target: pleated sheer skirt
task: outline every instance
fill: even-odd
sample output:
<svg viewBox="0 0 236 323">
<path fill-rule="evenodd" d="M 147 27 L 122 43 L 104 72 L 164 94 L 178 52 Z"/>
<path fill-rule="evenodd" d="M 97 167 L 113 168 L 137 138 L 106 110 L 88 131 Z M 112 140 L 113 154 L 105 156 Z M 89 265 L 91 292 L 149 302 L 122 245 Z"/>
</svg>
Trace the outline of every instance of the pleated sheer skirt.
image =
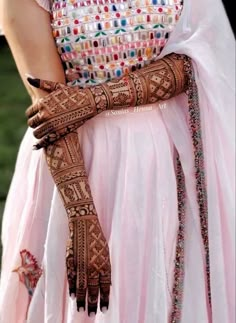
<svg viewBox="0 0 236 323">
<path fill-rule="evenodd" d="M 20 148 L 16 168 L 5 209 L 2 231 L 3 253 L 0 298 L 0 323 L 85 323 L 89 322 L 104 323 L 167 323 L 170 315 L 175 253 L 178 225 L 177 197 L 175 167 L 175 150 L 162 117 L 160 109 L 166 106 L 157 105 L 143 108 L 134 108 L 127 110 L 105 112 L 88 122 L 78 130 L 78 134 L 94 201 L 103 230 L 109 244 L 112 268 L 112 284 L 109 311 L 105 314 L 98 312 L 95 318 L 88 318 L 86 313 L 77 313 L 75 300 L 69 298 L 66 274 L 65 255 L 68 232 L 67 216 L 46 164 L 43 151 L 33 151 L 32 147 L 35 142 L 31 130 L 27 131 Z M 205 299 L 205 292 L 202 263 L 198 261 L 196 271 L 198 275 L 192 286 L 187 286 L 186 295 L 191 295 L 191 290 L 195 284 L 197 294 L 184 298 L 183 323 L 208 323 Z M 20 250 L 27 249 L 37 260 L 43 271 L 31 300 L 24 284 L 20 282 L 19 275 L 11 270 L 21 265 Z M 199 305 L 200 312 L 193 319 L 192 310 Z"/>
</svg>

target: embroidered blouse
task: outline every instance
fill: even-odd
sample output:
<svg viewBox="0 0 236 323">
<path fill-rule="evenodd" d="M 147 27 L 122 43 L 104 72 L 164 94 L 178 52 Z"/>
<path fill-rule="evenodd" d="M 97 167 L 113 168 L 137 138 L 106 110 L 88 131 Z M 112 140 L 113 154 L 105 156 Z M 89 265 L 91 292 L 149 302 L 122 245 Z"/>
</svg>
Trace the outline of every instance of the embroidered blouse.
<svg viewBox="0 0 236 323">
<path fill-rule="evenodd" d="M 116 77 L 119 77 L 131 71 L 138 69 L 156 60 L 167 42 L 170 35 L 179 19 L 183 6 L 183 0 L 53 0 L 51 6 L 53 34 L 64 66 L 68 85 L 78 85 L 82 87 L 89 85 L 101 83 Z M 41 6 L 48 10 L 49 6 L 48 0 L 38 0 Z"/>
</svg>

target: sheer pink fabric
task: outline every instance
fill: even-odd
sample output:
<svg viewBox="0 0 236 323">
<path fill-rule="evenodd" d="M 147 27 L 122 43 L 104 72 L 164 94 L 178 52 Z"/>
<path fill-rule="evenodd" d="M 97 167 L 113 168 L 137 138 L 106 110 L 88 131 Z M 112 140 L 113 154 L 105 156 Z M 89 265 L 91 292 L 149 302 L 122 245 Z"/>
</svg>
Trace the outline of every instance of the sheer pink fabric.
<svg viewBox="0 0 236 323">
<path fill-rule="evenodd" d="M 193 58 L 199 92 L 207 182 L 209 218 L 209 231 L 212 298 L 212 321 L 205 301 L 207 297 L 203 263 L 204 255 L 201 238 L 195 188 L 192 146 L 188 125 L 187 97 L 183 94 L 161 105 L 145 106 L 143 111 L 131 109 L 127 112 L 105 112 L 85 124 L 78 132 L 93 195 L 104 232 L 109 242 L 113 272 L 110 307 L 106 315 L 100 313 L 94 318 L 88 318 L 85 314 L 76 312 L 75 300 L 69 299 L 65 267 L 65 246 L 68 232 L 66 215 L 59 197 L 48 172 L 42 151 L 34 152 L 30 149 L 34 142 L 31 130 L 27 131 L 20 148 L 15 174 L 9 194 L 4 216 L 2 238 L 4 248 L 0 295 L 0 323 L 20 323 L 25 321 L 28 301 L 27 290 L 12 270 L 20 264 L 19 251 L 25 248 L 31 251 L 43 266 L 43 274 L 39 281 L 29 308 L 27 323 L 90 323 L 151 323 L 156 322 L 167 323 L 171 304 L 171 290 L 177 226 L 176 181 L 174 171 L 174 146 L 179 151 L 186 179 L 187 193 L 187 219 L 185 277 L 183 310 L 181 323 L 198 323 L 202 322 L 231 323 L 235 321 L 234 306 L 235 302 L 234 277 L 235 264 L 234 221 L 234 93 L 235 87 L 234 72 L 234 40 L 220 0 L 185 0 L 182 16 L 162 53 L 162 57 L 171 52 L 183 53 Z"/>
<path fill-rule="evenodd" d="M 37 3 L 43 8 L 47 11 L 49 12 L 51 7 L 51 1 L 49 0 L 36 0 Z"/>
</svg>

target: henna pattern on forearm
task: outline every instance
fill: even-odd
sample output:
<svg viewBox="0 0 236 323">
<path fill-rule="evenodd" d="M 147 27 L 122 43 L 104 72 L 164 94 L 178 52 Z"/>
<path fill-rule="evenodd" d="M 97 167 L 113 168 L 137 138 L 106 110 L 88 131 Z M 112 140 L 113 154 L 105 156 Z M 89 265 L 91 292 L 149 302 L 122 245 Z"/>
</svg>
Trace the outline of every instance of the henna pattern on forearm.
<svg viewBox="0 0 236 323">
<path fill-rule="evenodd" d="M 39 148 L 46 146 L 78 128 L 87 120 L 108 109 L 119 109 L 154 103 L 162 100 L 166 100 L 179 94 L 186 89 L 187 81 L 187 77 L 184 71 L 184 61 L 188 58 L 184 55 L 170 54 L 150 65 L 127 75 L 119 79 L 115 79 L 103 84 L 98 85 L 83 89 L 76 87 L 69 87 L 62 84 L 37 80 L 39 82 L 38 86 L 46 90 L 49 88 L 52 92 L 39 103 L 28 109 L 27 113 L 29 126 L 36 128 L 34 132 L 35 137 L 40 140 L 37 146 Z"/>
<path fill-rule="evenodd" d="M 118 109 L 148 104 L 157 102 L 161 100 L 166 100 L 181 93 L 186 89 L 187 83 L 187 78 L 184 72 L 184 61 L 186 57 L 183 55 L 171 54 L 150 65 L 117 80 L 113 80 L 103 84 L 92 87 L 90 89 L 94 96 L 98 113 L 108 109 Z"/>
<path fill-rule="evenodd" d="M 80 147 L 77 133 L 72 133 L 45 148 L 46 160 L 49 168 L 64 204 L 68 218 L 70 235 L 68 241 L 66 253 L 66 258 L 67 274 L 70 294 L 75 294 L 77 301 L 77 309 L 85 308 L 86 291 L 88 295 L 88 314 L 92 312 L 97 313 L 97 308 L 98 296 L 100 290 L 100 308 L 108 307 L 109 297 L 109 293 L 111 282 L 111 270 L 108 246 L 99 223 L 88 180 Z"/>
<path fill-rule="evenodd" d="M 88 312 L 96 312 L 98 295 L 100 290 L 100 306 L 108 307 L 109 290 L 111 279 L 111 273 L 108 246 L 98 220 L 83 162 L 77 133 L 72 132 L 88 119 L 107 109 L 119 109 L 156 102 L 160 100 L 166 100 L 184 91 L 187 82 L 183 67 L 185 56 L 172 54 L 140 70 L 119 79 L 113 80 L 106 83 L 85 89 L 73 88 L 61 84 L 55 83 L 55 90 L 41 101 L 37 106 L 30 107 L 27 112 L 29 118 L 29 125 L 36 128 L 34 135 L 41 139 L 40 146 L 47 146 L 46 151 L 47 162 L 62 199 L 68 215 L 70 234 L 67 247 L 66 261 L 70 293 L 76 293 L 78 310 L 85 307 L 86 291 L 88 291 Z M 43 81 L 44 89 L 51 88 L 51 82 Z M 39 122 L 43 122 L 41 126 L 37 127 Z M 56 140 L 55 144 L 50 144 Z"/>
<path fill-rule="evenodd" d="M 49 89 L 53 91 L 36 106 L 28 108 L 29 125 L 36 128 L 34 135 L 41 140 L 39 146 L 47 146 L 46 153 L 48 165 L 64 203 L 69 220 L 70 238 L 68 242 L 66 260 L 70 293 L 76 293 L 78 309 L 85 306 L 86 291 L 88 290 L 88 312 L 96 312 L 98 293 L 100 287 L 101 306 L 108 306 L 109 290 L 111 279 L 109 253 L 107 243 L 103 234 L 98 220 L 82 158 L 77 133 L 73 132 L 88 119 L 107 109 L 118 109 L 158 102 L 162 100 L 166 100 L 184 91 L 187 83 L 186 75 L 184 71 L 184 62 L 187 56 L 172 54 L 144 68 L 119 79 L 85 89 L 73 88 L 61 84 L 43 81 L 43 89 Z M 37 127 L 39 122 L 43 122 L 41 126 Z M 57 143 L 52 144 L 57 139 Z"/>
<path fill-rule="evenodd" d="M 196 178 L 196 187 L 198 196 L 199 212 L 202 237 L 206 255 L 205 264 L 205 271 L 207 279 L 208 301 L 211 306 L 210 265 L 207 219 L 207 193 L 204 180 L 204 163 L 200 124 L 200 113 L 197 89 L 194 72 L 190 58 L 184 55 L 171 54 L 141 70 L 131 73 L 124 77 L 86 89 L 89 100 L 80 100 L 80 106 L 74 101 L 71 107 L 69 94 L 75 92 L 83 97 L 85 89 L 72 88 L 56 83 L 38 80 L 38 87 L 45 89 L 49 87 L 52 92 L 49 96 L 52 100 L 57 93 L 63 101 L 52 101 L 52 106 L 45 100 L 37 106 L 31 107 L 28 111 L 29 122 L 37 128 L 35 132 L 41 131 L 44 136 L 39 143 L 39 148 L 59 138 L 65 131 L 65 135 L 76 127 L 81 125 L 86 120 L 107 109 L 117 109 L 156 102 L 160 100 L 166 100 L 185 91 L 188 96 L 190 127 L 194 149 Z M 71 291 L 75 290 L 75 281 L 83 281 L 77 290 L 78 300 L 84 299 L 84 286 L 91 290 L 89 302 L 95 304 L 97 292 L 97 271 L 90 272 L 83 283 L 84 262 L 80 258 L 76 259 L 81 267 L 75 268 L 76 261 L 74 251 L 86 241 L 86 245 L 83 250 L 89 253 L 90 240 L 86 234 L 93 229 L 92 218 L 88 217 L 89 222 L 80 220 L 87 218 L 81 216 L 72 221 L 69 213 L 69 221 L 71 237 L 68 249 L 70 255 L 67 259 L 67 265 L 69 269 L 69 279 Z M 170 322 L 179 322 L 181 315 L 182 294 L 184 250 L 184 222 L 184 189 L 183 172 L 179 159 L 178 174 L 178 200 L 180 223 L 178 235 L 175 270 L 175 280 L 173 288 L 173 303 Z M 65 129 L 59 110 L 61 103 L 64 117 L 69 112 L 75 113 L 78 109 L 81 117 L 73 119 L 73 114 Z M 102 284 L 105 290 L 104 295 L 108 295 L 110 284 Z M 47 113 L 52 115 L 49 121 L 40 122 L 44 117 L 47 121 Z M 48 134 L 44 132 L 48 126 L 54 130 Z M 91 285 L 87 283 L 86 279 L 90 279 Z M 52 124 L 57 117 L 57 124 Z M 61 139 L 58 143 L 62 142 L 67 139 Z M 77 272 L 80 279 L 76 278 Z M 71 169 L 68 168 L 68 175 Z M 108 302 L 108 297 L 104 302 Z"/>
</svg>

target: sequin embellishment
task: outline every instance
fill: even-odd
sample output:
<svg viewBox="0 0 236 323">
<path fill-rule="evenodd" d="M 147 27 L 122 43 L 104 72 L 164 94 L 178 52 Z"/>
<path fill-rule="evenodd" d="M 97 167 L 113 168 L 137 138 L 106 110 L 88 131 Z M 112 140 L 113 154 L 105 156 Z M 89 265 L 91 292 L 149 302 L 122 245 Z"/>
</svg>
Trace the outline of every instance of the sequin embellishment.
<svg viewBox="0 0 236 323">
<path fill-rule="evenodd" d="M 183 6 L 181 0 L 94 0 L 55 0 L 52 7 L 52 21 L 53 33 L 63 62 L 65 67 L 68 85 L 79 85 L 83 87 L 87 85 L 102 83 L 110 79 L 122 76 L 129 72 L 147 65 L 156 60 L 166 43 L 180 16 Z"/>
<path fill-rule="evenodd" d="M 180 323 L 181 318 L 183 297 L 184 275 L 185 274 L 184 267 L 184 259 L 185 227 L 185 218 L 186 204 L 185 206 L 186 198 L 186 193 L 185 180 L 183 171 L 179 156 L 179 154 L 176 159 L 176 171 L 177 189 L 178 211 L 179 225 L 177 238 L 176 249 L 175 263 L 174 276 L 174 281 L 172 293 L 172 309 L 170 317 L 170 323 Z"/>
<path fill-rule="evenodd" d="M 211 313 L 211 296 L 210 263 L 209 237 L 208 234 L 208 210 L 207 193 L 205 177 L 204 156 L 202 137 L 200 113 L 198 91 L 191 59 L 186 57 L 184 63 L 184 70 L 188 78 L 188 84 L 186 93 L 188 97 L 189 117 L 189 125 L 194 151 L 194 160 L 196 184 L 197 201 L 199 208 L 199 216 L 202 239 L 205 254 L 204 265 L 204 269 L 207 279 L 206 284 L 209 307 Z M 177 240 L 175 266 L 174 277 L 172 308 L 170 323 L 181 323 L 181 318 L 183 295 L 184 273 L 184 242 L 185 238 L 184 234 L 185 226 L 185 191 L 184 176 L 180 161 L 178 156 L 177 161 L 177 182 L 178 200 L 179 222 L 179 227 Z"/>
<path fill-rule="evenodd" d="M 209 245 L 208 222 L 208 205 L 207 188 L 205 176 L 204 157 L 203 143 L 202 138 L 201 123 L 199 101 L 197 84 L 196 83 L 194 71 L 192 63 L 189 58 L 185 63 L 184 69 L 186 74 L 188 74 L 188 87 L 186 93 L 188 95 L 189 115 L 189 127 L 192 138 L 192 140 L 194 151 L 194 160 L 196 183 L 197 200 L 199 209 L 199 216 L 202 239 L 205 253 L 204 265 L 205 267 L 206 281 L 208 296 L 208 302 L 211 309 L 211 291 L 210 268 L 210 252 Z"/>
</svg>

